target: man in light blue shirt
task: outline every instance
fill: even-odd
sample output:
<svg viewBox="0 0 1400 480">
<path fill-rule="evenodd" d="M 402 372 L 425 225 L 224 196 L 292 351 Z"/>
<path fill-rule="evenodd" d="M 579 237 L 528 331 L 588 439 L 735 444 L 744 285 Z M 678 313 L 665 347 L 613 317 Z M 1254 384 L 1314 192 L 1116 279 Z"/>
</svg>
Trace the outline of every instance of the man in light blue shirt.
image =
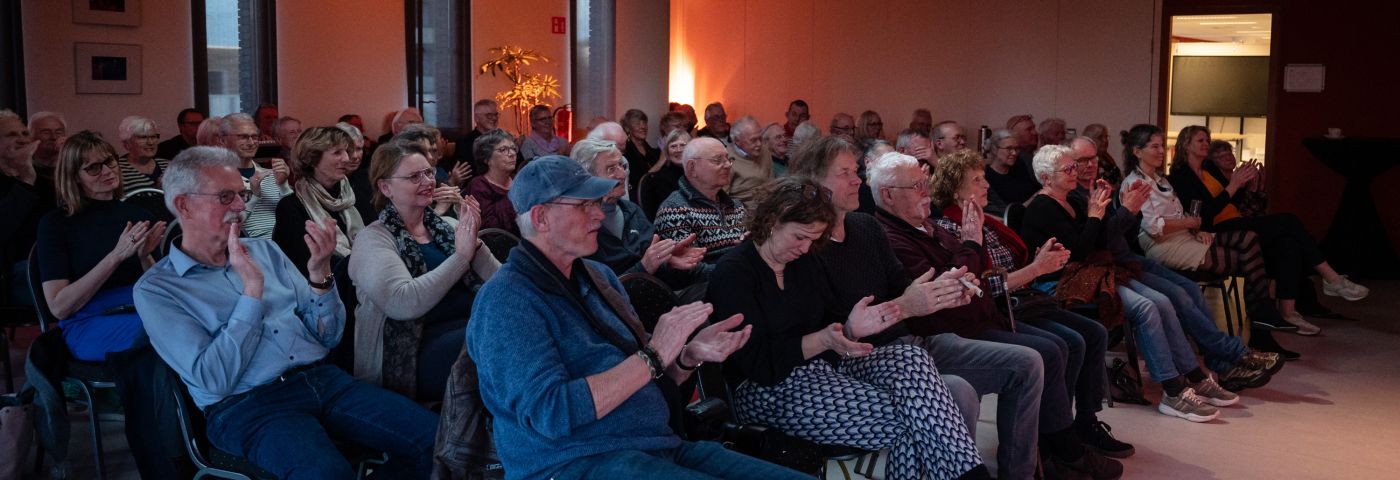
<svg viewBox="0 0 1400 480">
<path fill-rule="evenodd" d="M 391 478 L 427 478 L 438 417 L 408 399 L 354 379 L 334 366 L 320 364 L 328 351 L 342 339 L 346 312 L 336 293 L 329 260 L 335 244 L 335 221 L 322 225 L 307 221 L 306 242 L 311 252 L 306 278 L 270 240 L 237 238 L 249 195 L 238 173 L 238 158 L 225 148 L 195 147 L 181 153 L 171 163 L 164 180 L 167 207 L 178 217 L 184 236 L 167 257 L 149 269 L 135 285 L 135 302 L 155 351 L 177 372 L 208 419 L 208 437 L 216 447 L 248 459 L 280 478 L 354 478 L 354 472 L 332 443 L 327 431 L 336 432 L 336 437 L 391 454 L 384 471 Z"/>
</svg>

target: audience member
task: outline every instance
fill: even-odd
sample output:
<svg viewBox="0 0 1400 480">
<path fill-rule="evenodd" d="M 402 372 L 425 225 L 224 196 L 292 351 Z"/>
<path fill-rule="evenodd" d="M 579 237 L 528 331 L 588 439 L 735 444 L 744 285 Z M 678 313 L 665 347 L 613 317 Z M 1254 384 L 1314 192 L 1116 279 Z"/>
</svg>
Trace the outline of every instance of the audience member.
<svg viewBox="0 0 1400 480">
<path fill-rule="evenodd" d="M 83 131 L 68 138 L 60 150 L 55 187 L 63 207 L 44 216 L 39 225 L 37 244 L 39 276 L 50 312 L 57 319 L 65 341 L 74 358 L 85 361 L 104 362 L 108 353 L 122 351 L 147 342 L 141 319 L 132 307 L 132 287 L 144 271 L 155 263 L 151 255 L 163 237 L 166 226 L 145 209 L 119 201 L 123 190 L 122 179 L 118 173 L 116 151 L 96 133 Z"/>
<path fill-rule="evenodd" d="M 500 114 L 499 105 L 494 99 L 486 98 L 474 102 L 472 109 L 472 128 L 455 140 L 455 148 L 452 159 L 452 167 L 462 163 L 469 163 L 473 172 L 484 172 L 486 169 L 485 165 L 477 164 L 474 159 L 473 145 L 476 139 L 489 132 L 498 128 Z"/>
<path fill-rule="evenodd" d="M 1034 120 L 1030 114 L 1013 116 L 1006 122 L 1006 129 L 1016 137 L 1018 145 L 1016 165 L 1029 177 L 1033 177 L 1031 165 L 1035 151 L 1041 144 Z"/>
<path fill-rule="evenodd" d="M 1268 213 L 1268 197 L 1264 187 L 1264 171 L 1260 166 L 1255 177 L 1248 182 L 1238 193 L 1238 198 L 1231 198 L 1241 215 L 1246 217 L 1261 216 Z M 1218 170 L 1227 185 L 1233 179 L 1233 175 L 1240 165 L 1233 151 L 1233 145 L 1229 142 L 1221 140 L 1215 140 L 1210 142 L 1208 157 Z"/>
<path fill-rule="evenodd" d="M 659 118 L 658 122 L 659 130 L 659 137 L 663 138 L 669 135 L 671 131 L 678 130 L 685 131 L 685 116 L 682 112 L 670 111 Z"/>
<path fill-rule="evenodd" d="M 741 319 L 753 332 L 749 343 L 738 350 L 725 365 L 725 375 L 735 388 L 735 407 L 740 421 L 771 426 L 787 434 L 819 443 L 847 445 L 872 450 L 890 449 L 885 478 L 922 478 L 989 477 L 957 406 L 924 349 L 908 345 L 875 345 L 866 341 L 893 326 L 902 318 L 900 305 L 894 302 L 874 303 L 874 295 L 861 298 L 849 310 L 836 304 L 821 262 L 808 252 L 814 245 L 819 249 L 829 236 L 836 217 L 829 191 L 807 178 L 792 176 L 774 181 L 769 192 L 757 205 L 751 225 L 752 236 L 723 257 L 715 270 L 708 297 L 714 305 L 713 319 Z M 960 301 L 966 302 L 967 294 L 959 292 Z M 853 160 L 849 177 L 855 179 Z"/>
<path fill-rule="evenodd" d="M 67 123 L 63 115 L 52 112 L 38 112 L 30 116 L 29 127 L 33 138 L 38 144 L 38 148 L 33 154 L 33 161 L 35 169 L 46 182 L 52 182 L 54 177 L 54 171 L 59 150 L 66 139 Z"/>
<path fill-rule="evenodd" d="M 291 162 L 297 173 L 293 195 L 286 196 L 278 203 L 272 239 L 303 275 L 309 273 L 299 268 L 310 259 L 312 252 L 303 240 L 308 225 L 336 226 L 331 263 L 336 265 L 350 255 L 353 241 L 364 226 L 364 221 L 355 206 L 357 198 L 348 178 L 351 168 L 350 150 L 353 146 L 353 138 L 342 129 L 335 127 L 313 127 L 300 135 L 292 150 Z"/>
<path fill-rule="evenodd" d="M 716 259 L 731 247 L 739 244 L 748 233 L 745 224 L 747 213 L 743 203 L 725 192 L 729 185 L 734 158 L 727 153 L 723 144 L 711 138 L 705 137 L 691 140 L 682 153 L 684 176 L 679 180 L 677 189 L 662 203 L 657 212 L 655 225 L 657 234 L 662 238 L 681 240 L 693 235 L 697 238 L 693 245 L 707 250 L 707 259 Z"/>
<path fill-rule="evenodd" d="M 744 116 L 737 121 L 730 132 L 731 140 L 728 146 L 728 151 L 733 163 L 731 180 L 727 190 L 729 194 L 744 203 L 745 207 L 750 209 L 757 201 L 762 185 L 773 177 L 771 153 L 763 148 L 761 133 L 758 122 L 752 116 Z"/>
<path fill-rule="evenodd" d="M 795 156 L 803 147 L 821 137 L 820 129 L 809 121 L 804 121 L 795 128 L 790 140 L 790 144 L 788 150 L 791 156 Z"/>
<path fill-rule="evenodd" d="M 204 119 L 200 124 L 196 136 L 196 146 L 213 146 L 217 147 L 222 146 L 221 134 L 219 132 L 222 117 L 215 116 Z"/>
<path fill-rule="evenodd" d="M 352 478 L 355 472 L 333 444 L 330 435 L 390 454 L 379 473 L 393 478 L 426 478 L 430 471 L 436 416 L 408 399 L 357 381 L 335 366 L 320 364 L 330 348 L 340 342 L 345 322 L 345 310 L 335 290 L 330 265 L 336 236 L 334 223 L 308 226 L 305 240 L 312 254 L 307 266 L 309 283 L 270 240 L 238 238 L 239 225 L 249 194 L 239 172 L 241 160 L 227 150 L 196 146 L 176 156 L 166 174 L 166 203 L 183 228 L 182 240 L 136 282 L 134 300 L 155 351 L 176 371 L 207 420 L 207 435 L 213 446 L 250 461 L 280 478 Z M 237 135 L 257 135 L 249 116 L 234 113 Z"/>
<path fill-rule="evenodd" d="M 774 177 L 780 177 L 786 175 L 788 168 L 789 146 L 790 139 L 778 123 L 774 122 L 764 127 L 761 134 L 762 148 L 770 154 Z"/>
<path fill-rule="evenodd" d="M 197 139 L 197 133 L 205 118 L 204 114 L 195 108 L 185 108 L 178 113 L 176 123 L 179 134 L 175 135 L 159 144 L 155 158 L 169 160 L 185 149 L 198 144 Z"/>
<path fill-rule="evenodd" d="M 422 122 L 407 125 L 392 138 L 393 141 L 402 141 L 413 142 L 421 144 L 427 154 L 427 159 L 434 168 L 437 182 L 444 184 L 440 187 L 460 187 L 470 179 L 473 174 L 470 163 L 459 163 L 450 170 L 442 163 L 445 142 L 439 129 Z M 438 214 L 445 214 L 447 206 L 440 203 Z"/>
<path fill-rule="evenodd" d="M 278 106 L 274 104 L 265 103 L 258 106 L 253 113 L 253 117 L 260 136 L 258 139 L 260 143 L 265 142 L 277 142 L 276 127 L 279 116 Z"/>
<path fill-rule="evenodd" d="M 941 209 L 942 213 L 933 223 L 943 231 L 979 245 L 981 269 L 969 268 L 980 276 L 990 269 L 996 272 L 988 278 L 988 298 L 1010 297 L 1025 298 L 1027 303 L 1040 292 L 1024 288 L 1035 278 L 1058 271 L 1063 267 L 1070 254 L 1060 242 L 1048 241 L 1031 252 L 1027 243 L 1009 227 L 983 211 L 987 204 L 988 185 L 984 178 L 983 159 L 969 150 L 943 158 L 941 167 L 935 175 L 931 190 L 933 207 Z M 1108 425 L 1096 418 L 1105 394 L 1106 376 L 1105 356 L 1108 342 L 1106 329 L 1099 322 L 1058 307 L 1009 309 L 1010 301 L 996 301 L 992 314 L 997 318 L 1014 320 L 1013 333 L 1033 336 L 1039 341 L 1049 341 L 1058 352 L 1049 353 L 1040 346 L 1024 343 L 1022 338 L 996 333 L 978 339 L 1002 341 L 1030 346 L 1045 355 L 1061 355 L 1065 360 L 1062 370 L 1065 376 L 1064 392 L 1074 400 L 1075 413 L 1071 427 L 1075 436 L 1093 451 L 1116 458 L 1124 458 L 1134 453 L 1134 446 L 1114 439 Z M 1056 415 L 1054 425 L 1068 419 L 1068 411 Z M 1065 450 L 1066 458 L 1072 462 L 1077 456 Z M 1050 391 L 1052 382 L 1047 380 L 1045 390 Z M 1114 466 L 1109 471 L 1119 470 L 1122 466 Z"/>
<path fill-rule="evenodd" d="M 567 141 L 563 138 L 555 135 L 553 123 L 553 114 L 549 107 L 544 105 L 536 105 L 529 110 L 528 116 L 530 120 L 531 132 L 520 140 L 520 152 L 526 163 L 537 157 L 551 155 L 561 155 L 567 153 Z"/>
<path fill-rule="evenodd" d="M 834 115 L 830 123 L 828 134 L 832 136 L 839 136 L 848 141 L 854 144 L 856 140 L 856 126 L 854 117 L 846 113 L 842 112 Z"/>
<path fill-rule="evenodd" d="M 810 120 L 810 113 L 808 103 L 801 99 L 796 99 L 789 103 L 787 110 L 784 115 L 787 122 L 783 126 L 785 134 L 790 138 L 795 135 L 797 127 Z"/>
<path fill-rule="evenodd" d="M 1214 163 L 1209 161 L 1210 131 L 1200 126 L 1188 126 L 1181 131 L 1175 143 L 1173 161 L 1168 179 L 1182 202 L 1201 206 L 1193 210 L 1199 222 L 1198 229 L 1205 232 L 1230 232 L 1245 231 L 1257 234 L 1268 270 L 1277 280 L 1274 293 L 1284 320 L 1298 327 L 1297 334 L 1314 335 L 1322 329 L 1307 321 L 1296 309 L 1296 303 L 1303 280 L 1313 272 L 1323 277 L 1323 293 L 1353 301 L 1361 300 L 1369 294 L 1369 289 L 1353 282 L 1333 269 L 1319 250 L 1316 241 L 1295 216 L 1289 213 L 1281 213 L 1250 217 L 1241 214 L 1235 202 L 1258 175 L 1259 167 L 1252 163 L 1238 168 L 1227 181 Z"/>
<path fill-rule="evenodd" d="M 1040 122 L 1037 137 L 1039 144 L 1037 148 L 1047 145 L 1054 145 L 1061 146 L 1065 144 L 1067 135 L 1066 124 L 1064 120 L 1059 118 L 1048 118 Z"/>
<path fill-rule="evenodd" d="M 517 161 L 517 149 L 512 138 L 503 131 L 495 130 L 478 137 L 472 147 L 474 162 L 482 164 L 485 168 L 484 173 L 473 178 L 466 185 L 466 195 L 478 203 L 481 220 L 481 228 L 495 228 L 504 230 L 518 236 L 519 232 L 516 220 L 517 214 L 508 198 L 514 177 L 519 165 Z"/>
<path fill-rule="evenodd" d="M 56 196 L 53 182 L 40 181 L 32 157 L 39 144 L 31 136 L 21 117 L 7 109 L 0 109 L 0 174 L 0 207 L 5 213 L 0 218 L 0 267 L 6 268 L 5 277 L 18 279 L 27 278 L 29 249 L 34 245 L 39 222 L 43 215 L 56 207 Z M 7 282 L 11 288 L 5 295 L 21 305 L 32 304 L 32 296 L 27 281 Z"/>
<path fill-rule="evenodd" d="M 1084 128 L 1083 135 L 1091 139 L 1097 151 L 1098 171 L 1099 178 L 1104 178 L 1116 192 L 1119 188 L 1123 178 L 1123 172 L 1119 164 L 1109 152 L 1109 137 L 1107 128 L 1103 125 L 1095 123 L 1088 125 Z"/>
<path fill-rule="evenodd" d="M 696 133 L 698 137 L 710 137 L 715 138 L 728 145 L 732 139 L 731 126 L 727 120 L 727 114 L 723 105 L 719 102 L 713 102 L 705 107 L 704 114 L 704 119 L 707 125 Z"/>
<path fill-rule="evenodd" d="M 626 179 L 627 189 L 630 193 L 629 198 L 635 199 L 638 185 L 642 177 L 648 172 L 660 161 L 661 151 L 650 144 L 647 138 L 649 131 L 647 123 L 648 119 L 645 113 L 638 109 L 628 109 L 619 122 L 626 134 L 626 139 L 621 145 L 623 155 L 626 159 L 628 178 Z"/>
<path fill-rule="evenodd" d="M 481 225 L 478 204 L 470 197 L 455 205 L 457 219 L 432 213 L 433 189 L 424 182 L 432 172 L 420 143 L 390 142 L 376 151 L 370 168 L 375 200 L 382 213 L 355 237 L 348 269 L 359 303 L 356 308 L 354 376 L 422 402 L 442 399 L 451 365 L 463 347 L 464 331 L 478 287 L 495 273 L 500 264 L 477 236 Z"/>
<path fill-rule="evenodd" d="M 384 133 L 376 140 L 376 144 L 384 144 L 403 131 L 408 125 L 424 123 L 423 117 L 421 113 L 417 108 L 411 107 L 407 107 L 398 111 L 393 114 L 389 123 L 389 131 Z"/>
<path fill-rule="evenodd" d="M 869 143 L 875 140 L 885 140 L 883 125 L 881 118 L 877 112 L 870 110 L 866 110 L 859 115 L 856 124 L 856 131 L 855 135 L 856 145 L 867 149 Z"/>
<path fill-rule="evenodd" d="M 678 388 L 702 362 L 721 362 L 748 340 L 750 328 L 733 331 L 743 317 L 739 315 L 700 329 L 713 308 L 700 302 L 676 308 L 661 317 L 650 335 L 642 329 L 616 276 L 603 265 L 583 259 L 597 248 L 596 234 L 603 216 L 598 204 L 619 182 L 592 176 L 568 158 L 548 155 L 525 165 L 510 196 L 517 211 L 524 240 L 511 254 L 511 260 L 481 289 L 467 333 L 467 352 L 477 364 L 482 400 L 494 417 L 495 444 L 508 478 L 769 478 L 802 478 L 799 474 L 728 450 L 714 442 L 689 442 L 679 439 L 668 424 L 670 398 L 679 393 Z"/>
<path fill-rule="evenodd" d="M 661 142 L 663 160 L 658 162 L 642 179 L 639 183 L 638 196 L 640 206 L 649 219 L 655 220 L 657 211 L 661 205 L 671 194 L 677 190 L 679 181 L 684 175 L 684 169 L 682 165 L 682 156 L 684 150 L 691 139 L 690 135 L 678 127 L 662 137 Z"/>
<path fill-rule="evenodd" d="M 264 164 L 253 162 L 259 144 L 257 127 L 252 117 L 242 113 L 234 113 L 221 118 L 219 126 L 221 146 L 234 152 L 240 161 L 238 171 L 244 179 L 245 188 L 249 189 L 251 197 L 246 202 L 246 218 L 239 223 L 243 230 L 243 236 L 260 239 L 270 239 L 275 226 L 277 205 L 282 198 L 293 193 L 288 181 L 290 171 L 285 161 L 279 158 L 264 159 Z M 167 191 L 166 196 L 168 203 L 171 197 Z"/>
<path fill-rule="evenodd" d="M 118 127 L 118 138 L 127 153 L 118 158 L 118 170 L 121 177 L 122 191 L 129 193 L 144 188 L 161 188 L 161 177 L 169 162 L 168 159 L 157 157 L 160 134 L 155 123 L 148 118 L 137 116 L 128 116 L 121 121 Z"/>
<path fill-rule="evenodd" d="M 1040 187 L 1028 170 L 1019 165 L 1022 159 L 1018 152 L 1021 145 L 1016 136 L 1009 131 L 1000 129 L 993 132 L 985 147 L 987 163 L 985 169 L 985 179 L 999 202 L 989 202 L 988 206 L 992 209 L 993 215 L 1000 215 L 1007 204 L 1022 204 L 1031 198 Z"/>
<path fill-rule="evenodd" d="M 346 122 L 340 122 L 333 126 L 340 129 L 352 138 L 348 151 L 349 159 L 348 167 L 350 171 L 348 178 L 355 197 L 355 208 L 359 213 L 362 220 L 377 218 L 377 210 L 373 204 L 373 194 L 374 188 L 368 178 L 368 163 L 363 161 L 366 151 L 365 144 L 366 140 L 361 130 Z"/>
<path fill-rule="evenodd" d="M 681 112 L 685 117 L 683 127 L 692 137 L 696 137 L 696 128 L 698 121 L 694 108 L 688 104 L 681 104 L 672 102 L 670 111 Z"/>
<path fill-rule="evenodd" d="M 890 246 L 880 222 L 866 214 L 855 212 L 851 192 L 859 180 L 851 175 L 858 150 L 841 139 L 824 140 L 794 161 L 794 173 L 818 179 L 831 192 L 836 215 L 829 241 L 815 255 L 820 260 L 838 307 L 855 306 L 864 295 L 875 295 L 877 301 L 891 300 L 899 305 L 902 319 L 920 317 L 970 302 L 959 279 L 966 275 L 966 269 L 951 269 L 934 279 L 932 270 L 911 281 Z M 1022 346 L 964 339 L 951 333 L 917 338 L 901 323 L 866 341 L 872 345 L 911 344 L 927 350 L 973 433 L 980 413 L 980 394 L 998 393 L 998 478 L 1031 478 L 1036 469 L 1035 440 L 1044 370 L 1038 352 Z M 881 193 L 876 202 L 883 209 L 890 208 L 889 198 L 910 194 L 921 221 L 928 217 L 927 177 L 911 156 L 888 153 L 867 167 L 870 188 Z"/>
<path fill-rule="evenodd" d="M 302 123 L 300 120 L 289 116 L 283 116 L 276 120 L 274 129 L 276 140 L 276 144 L 281 148 L 281 158 L 290 161 L 293 157 L 292 149 L 293 150 L 303 130 Z"/>
<path fill-rule="evenodd" d="M 932 140 L 935 156 L 939 158 L 943 157 L 955 152 L 967 149 L 967 139 L 964 129 L 956 121 L 942 121 L 933 126 Z"/>
<path fill-rule="evenodd" d="M 934 126 L 930 110 L 924 108 L 917 108 L 913 113 L 908 129 L 922 132 L 926 134 L 931 134 Z"/>
<path fill-rule="evenodd" d="M 896 138 L 895 151 L 899 153 L 913 157 L 918 161 L 926 174 L 930 175 L 935 171 L 937 162 L 931 141 L 927 134 L 922 131 L 910 128 L 900 132 Z M 864 163 L 869 166 L 871 158 Z"/>
</svg>

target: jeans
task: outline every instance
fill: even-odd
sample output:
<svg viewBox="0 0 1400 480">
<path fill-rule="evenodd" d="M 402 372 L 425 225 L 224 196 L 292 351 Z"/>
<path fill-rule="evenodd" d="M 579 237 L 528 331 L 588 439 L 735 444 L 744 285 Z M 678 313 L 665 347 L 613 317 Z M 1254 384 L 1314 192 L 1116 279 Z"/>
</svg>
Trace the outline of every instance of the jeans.
<svg viewBox="0 0 1400 480">
<path fill-rule="evenodd" d="M 1067 390 L 1074 397 L 1077 414 L 1081 421 L 1093 419 L 1095 413 L 1101 410 L 1107 373 L 1105 360 L 1108 340 L 1107 330 L 1097 321 L 1063 309 L 1055 309 L 1039 316 L 1017 319 L 1023 326 L 1032 325 L 1061 339 L 1068 348 L 1065 374 Z"/>
<path fill-rule="evenodd" d="M 354 479 L 355 471 L 332 443 L 331 436 L 389 454 L 389 460 L 380 471 L 383 478 L 429 478 L 438 417 L 405 397 L 354 379 L 335 366 L 323 365 L 256 388 L 214 404 L 207 411 L 207 434 L 213 445 L 230 453 L 244 457 L 281 479 Z"/>
<path fill-rule="evenodd" d="M 1020 324 L 1015 332 L 1000 330 L 988 330 L 977 334 L 973 339 L 1027 347 L 1035 351 L 1042 361 L 1042 393 L 1039 408 L 1039 423 L 1037 429 L 1039 433 L 1055 432 L 1069 427 L 1073 421 L 1071 409 L 1071 397 L 1065 379 L 1068 348 L 1063 340 L 1053 334 L 1026 324 Z"/>
<path fill-rule="evenodd" d="M 556 480 L 598 478 L 641 480 L 651 478 L 679 480 L 732 479 L 810 479 L 807 475 L 755 458 L 729 450 L 714 442 L 703 441 L 699 442 L 685 442 L 673 449 L 650 451 L 622 450 L 581 458 L 568 463 L 549 477 Z"/>
<path fill-rule="evenodd" d="M 1124 305 L 1125 313 L 1132 325 L 1138 348 L 1147 364 L 1149 373 L 1153 380 L 1160 383 L 1180 376 L 1198 367 L 1194 351 L 1184 334 L 1175 309 L 1167 297 L 1137 280 L 1131 280 L 1117 285 L 1117 291 Z"/>
<path fill-rule="evenodd" d="M 1037 463 L 1035 455 L 1045 368 L 1039 353 L 1028 347 L 1003 343 L 966 339 L 954 334 L 946 333 L 929 337 L 908 336 L 900 338 L 897 342 L 919 346 L 928 351 L 964 414 L 969 414 L 955 384 L 949 378 L 959 378 L 972 386 L 978 395 L 997 394 L 998 467 L 997 477 L 1003 479 L 1029 479 L 1035 474 Z M 975 427 L 969 429 L 975 434 Z"/>
<path fill-rule="evenodd" d="M 1200 288 L 1195 282 L 1180 275 L 1160 264 L 1145 258 L 1140 258 L 1143 269 L 1138 280 L 1149 287 L 1166 296 L 1171 302 L 1177 312 L 1181 327 L 1188 336 L 1195 339 L 1197 345 L 1204 356 L 1206 365 L 1210 370 L 1223 374 L 1229 372 L 1246 353 L 1248 349 L 1239 338 L 1225 334 L 1212 319 Z"/>
</svg>

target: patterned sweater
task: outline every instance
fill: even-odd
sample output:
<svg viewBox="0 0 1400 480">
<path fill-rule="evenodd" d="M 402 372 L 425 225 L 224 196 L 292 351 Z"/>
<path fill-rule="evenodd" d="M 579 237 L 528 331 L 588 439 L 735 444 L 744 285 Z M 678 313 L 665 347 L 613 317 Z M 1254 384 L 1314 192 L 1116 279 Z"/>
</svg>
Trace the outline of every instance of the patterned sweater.
<svg viewBox="0 0 1400 480">
<path fill-rule="evenodd" d="M 740 201 L 731 197 L 722 189 L 716 196 L 717 201 L 707 198 L 694 188 L 686 178 L 682 177 L 678 183 L 678 188 L 662 203 L 657 212 L 655 224 L 657 234 L 664 238 L 681 239 L 693 233 L 697 236 L 693 246 L 707 248 L 706 259 L 715 259 L 726 250 L 740 243 L 747 232 L 745 222 L 748 213 Z"/>
</svg>

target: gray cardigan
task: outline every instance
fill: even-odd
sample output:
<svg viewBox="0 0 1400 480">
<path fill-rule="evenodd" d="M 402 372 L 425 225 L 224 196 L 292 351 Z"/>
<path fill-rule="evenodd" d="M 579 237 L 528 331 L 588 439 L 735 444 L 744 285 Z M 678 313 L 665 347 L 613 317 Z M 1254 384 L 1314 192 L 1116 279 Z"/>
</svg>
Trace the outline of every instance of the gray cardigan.
<svg viewBox="0 0 1400 480">
<path fill-rule="evenodd" d="M 382 384 L 383 334 L 386 319 L 411 320 L 419 318 L 436 305 L 452 286 L 454 282 L 463 281 L 469 267 L 484 280 L 488 279 L 500 268 L 500 264 L 480 240 L 470 261 L 460 254 L 452 254 L 437 268 L 415 278 L 398 254 L 394 239 L 382 221 L 375 221 L 364 228 L 354 239 L 349 265 L 349 274 L 356 288 L 359 304 L 356 310 L 354 369 L 354 377 L 376 385 Z M 457 220 L 443 217 L 454 228 Z"/>
</svg>

